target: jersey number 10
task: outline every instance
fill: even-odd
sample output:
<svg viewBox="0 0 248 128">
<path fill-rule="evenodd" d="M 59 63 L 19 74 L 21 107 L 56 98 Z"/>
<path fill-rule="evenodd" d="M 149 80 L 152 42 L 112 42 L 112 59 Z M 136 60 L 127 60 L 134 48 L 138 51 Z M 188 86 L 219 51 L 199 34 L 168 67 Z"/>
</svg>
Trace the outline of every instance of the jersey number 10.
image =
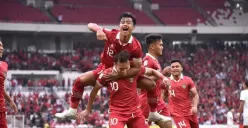
<svg viewBox="0 0 248 128">
<path fill-rule="evenodd" d="M 110 83 L 112 90 L 113 91 L 117 91 L 118 89 L 118 83 L 117 82 L 114 82 Z"/>
</svg>

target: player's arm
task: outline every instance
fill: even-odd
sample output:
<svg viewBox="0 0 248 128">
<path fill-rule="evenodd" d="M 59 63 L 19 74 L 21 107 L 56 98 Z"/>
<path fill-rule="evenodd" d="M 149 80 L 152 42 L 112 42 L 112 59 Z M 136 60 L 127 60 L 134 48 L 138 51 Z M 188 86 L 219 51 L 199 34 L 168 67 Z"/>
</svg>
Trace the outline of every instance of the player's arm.
<svg viewBox="0 0 248 128">
<path fill-rule="evenodd" d="M 88 25 L 88 29 L 91 30 L 91 31 L 96 33 L 98 30 L 102 30 L 103 28 L 95 23 L 89 23 Z"/>
<path fill-rule="evenodd" d="M 245 101 L 241 100 L 240 99 L 240 104 L 238 112 L 241 113 L 243 113 L 243 110 Z"/>
<path fill-rule="evenodd" d="M 131 68 L 123 78 L 128 78 L 133 77 L 139 74 L 140 71 L 142 66 L 142 49 L 141 47 L 137 47 L 132 54 L 133 58 L 131 64 Z"/>
<path fill-rule="evenodd" d="M 78 114 L 77 115 L 77 119 L 76 119 L 78 123 L 79 123 L 87 117 L 88 117 L 91 111 L 93 104 L 94 101 L 96 97 L 98 92 L 101 88 L 102 87 L 100 83 L 97 81 L 96 81 L 95 85 L 91 92 L 90 91 L 90 96 L 86 109 Z"/>
<path fill-rule="evenodd" d="M 96 81 L 95 85 L 90 94 L 90 96 L 86 109 L 87 110 L 90 112 L 92 108 L 93 103 L 96 97 L 98 92 L 101 88 L 102 87 L 100 83 L 97 81 Z"/>
<path fill-rule="evenodd" d="M 92 31 L 93 32 L 95 32 L 98 40 L 108 40 L 109 36 L 111 35 L 111 31 L 107 30 L 105 30 L 100 26 L 94 23 L 89 23 L 88 25 L 88 29 Z"/>
<path fill-rule="evenodd" d="M 124 77 L 123 75 L 123 78 L 128 78 L 136 76 L 140 71 L 141 70 L 142 62 L 142 58 L 134 58 L 132 61 L 132 66 L 130 70 L 129 69 L 127 73 Z"/>
<path fill-rule="evenodd" d="M 166 78 L 163 74 L 158 71 L 151 68 L 147 68 L 146 66 L 145 70 L 146 70 L 144 75 L 149 76 L 149 77 L 152 76 L 156 77 L 158 79 L 162 79 Z"/>
<path fill-rule="evenodd" d="M 238 115 L 241 113 L 243 113 L 243 111 L 245 100 L 244 92 L 242 91 L 241 90 L 240 99 L 240 103 L 239 110 L 239 114 Z"/>
<path fill-rule="evenodd" d="M 14 102 L 11 98 L 7 93 L 5 89 L 4 92 L 4 96 L 5 100 L 9 103 L 12 108 L 13 110 L 14 108 L 14 112 L 17 113 L 18 111 L 17 107 Z"/>
<path fill-rule="evenodd" d="M 192 93 L 193 100 L 192 98 L 192 106 L 196 108 L 197 108 L 199 101 L 199 96 L 197 92 L 196 87 L 195 87 L 191 89 L 190 90 L 191 94 Z"/>
</svg>

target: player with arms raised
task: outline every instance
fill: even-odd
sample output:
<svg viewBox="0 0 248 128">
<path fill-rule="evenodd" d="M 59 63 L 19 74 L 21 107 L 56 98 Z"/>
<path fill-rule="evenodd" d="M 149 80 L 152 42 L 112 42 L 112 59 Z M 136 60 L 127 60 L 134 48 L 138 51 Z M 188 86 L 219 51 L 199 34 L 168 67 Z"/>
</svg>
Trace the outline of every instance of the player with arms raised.
<svg viewBox="0 0 248 128">
<path fill-rule="evenodd" d="M 121 79 L 110 81 L 106 81 L 105 77 L 102 77 L 106 74 L 114 72 L 117 73 L 122 76 L 125 76 L 130 68 L 130 63 L 129 59 L 130 55 L 127 51 L 121 51 L 121 52 L 117 54 L 114 58 L 114 66 L 105 70 L 104 71 L 99 77 L 93 90 L 90 97 L 89 102 L 85 111 L 82 111 L 78 116 L 77 121 L 79 121 L 83 119 L 88 116 L 91 110 L 93 102 L 97 94 L 97 93 L 102 86 L 107 86 L 108 90 L 110 94 L 109 107 L 110 113 L 109 120 L 109 124 L 110 128 L 124 128 L 125 124 L 129 128 L 148 128 L 148 127 L 145 123 L 145 119 L 140 108 L 139 100 L 137 92 L 137 82 L 136 82 L 139 76 L 146 75 L 151 75 L 163 80 L 163 82 L 168 81 L 168 79 L 159 72 L 153 69 L 149 68 L 142 67 L 137 76 L 131 78 Z"/>
<path fill-rule="evenodd" d="M 136 19 L 130 12 L 126 12 L 121 15 L 119 20 L 120 22 L 119 26 L 119 30 L 115 29 L 109 30 L 101 27 L 93 23 L 88 23 L 88 27 L 91 31 L 96 32 L 97 38 L 99 40 L 105 40 L 105 44 L 103 53 L 101 54 L 101 58 L 102 64 L 100 64 L 96 70 L 84 73 L 75 80 L 73 85 L 72 94 L 70 101 L 70 106 L 69 110 L 65 110 L 64 112 L 55 114 L 56 118 L 76 118 L 77 108 L 82 97 L 85 86 L 91 85 L 95 85 L 96 80 L 101 72 L 105 69 L 113 66 L 113 57 L 121 51 L 124 50 L 128 51 L 130 54 L 130 61 L 132 61 L 131 68 L 128 72 L 125 78 L 136 76 L 140 70 L 142 63 L 142 49 L 140 44 L 138 40 L 132 36 L 132 31 L 134 30 L 136 23 Z M 147 89 L 151 88 L 155 86 L 153 81 L 147 78 L 141 78 L 138 85 L 144 85 L 141 87 L 146 87 Z M 157 113 L 156 108 L 156 104 L 150 107 L 155 107 L 154 111 L 150 112 L 151 121 L 164 120 L 164 117 Z M 118 79 L 123 77 L 115 73 L 111 73 L 104 76 L 108 80 L 113 80 Z M 156 97 L 156 93 L 153 93 L 154 97 Z"/>
<path fill-rule="evenodd" d="M 174 120 L 176 124 L 177 128 L 199 128 L 199 126 L 197 116 L 197 106 L 199 101 L 199 97 L 194 83 L 192 79 L 190 77 L 182 75 L 183 68 L 182 63 L 178 60 L 172 60 L 171 63 L 171 78 L 170 76 L 171 81 L 171 85 L 169 88 L 169 107 L 171 115 L 171 116 Z M 190 92 L 192 95 L 192 102 L 190 99 Z"/>
<path fill-rule="evenodd" d="M 0 71 L 1 69 L 0 78 L 0 128 L 7 128 L 6 114 L 5 101 L 6 100 L 7 100 L 14 111 L 16 114 L 18 111 L 18 110 L 14 102 L 10 97 L 5 90 L 4 86 L 4 82 L 6 78 L 7 70 L 8 72 L 8 67 L 7 63 L 6 63 L 2 61 L 0 61 Z M 0 58 L 2 58 L 4 47 L 3 49 L 3 45 L 1 39 L 0 40 Z"/>
<path fill-rule="evenodd" d="M 162 71 L 161 67 L 157 59 L 158 59 L 158 57 L 162 55 L 163 49 L 162 35 L 156 34 L 151 34 L 147 36 L 146 35 L 145 41 L 148 49 L 148 53 L 146 55 L 143 59 L 143 65 L 146 67 L 154 69 L 160 72 Z M 139 97 L 141 105 L 141 109 L 145 118 L 148 118 L 150 108 L 148 104 L 149 102 L 158 102 L 158 104 L 157 108 L 159 113 L 164 116 L 169 118 L 170 115 L 168 106 L 164 101 L 162 97 L 162 91 L 161 86 L 160 86 L 162 82 L 161 80 L 157 80 L 156 83 L 156 88 L 154 88 L 154 90 L 157 94 L 160 97 L 154 97 L 153 101 L 147 99 L 147 95 L 149 95 L 145 89 L 143 89 L 141 90 L 141 94 Z M 172 126 L 172 122 L 168 118 L 168 122 L 164 123 L 165 122 L 154 122 L 160 126 L 160 128 L 171 128 Z"/>
</svg>

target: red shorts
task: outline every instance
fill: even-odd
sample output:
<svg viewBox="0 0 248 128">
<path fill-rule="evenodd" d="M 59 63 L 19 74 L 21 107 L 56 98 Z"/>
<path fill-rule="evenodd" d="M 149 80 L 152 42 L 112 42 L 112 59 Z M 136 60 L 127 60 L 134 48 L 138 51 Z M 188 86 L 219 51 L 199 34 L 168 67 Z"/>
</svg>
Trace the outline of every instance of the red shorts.
<svg viewBox="0 0 248 128">
<path fill-rule="evenodd" d="M 93 73 L 96 79 L 97 79 L 100 74 L 102 73 L 105 68 L 105 67 L 101 62 L 95 70 L 93 70 Z"/>
<path fill-rule="evenodd" d="M 136 112 L 138 113 L 126 114 L 114 113 L 110 113 L 109 118 L 109 128 L 124 128 L 126 124 L 128 128 L 148 128 L 148 126 L 145 122 L 145 119 L 143 115 L 142 116 L 142 112 Z"/>
<path fill-rule="evenodd" d="M 178 128 L 199 128 L 198 119 L 197 120 L 197 115 L 190 115 L 192 116 L 178 117 L 172 116 L 175 123 L 177 127 Z"/>
<path fill-rule="evenodd" d="M 0 112 L 0 128 L 7 128 L 7 123 L 6 116 L 5 112 Z"/>
<path fill-rule="evenodd" d="M 158 114 L 159 112 L 160 114 L 165 116 L 170 117 L 170 114 L 168 106 L 164 101 L 159 101 L 159 103 L 157 107 Z M 149 104 L 147 102 L 147 98 L 140 98 L 140 101 L 141 109 L 145 118 L 147 119 L 149 115 L 150 109 Z"/>
</svg>

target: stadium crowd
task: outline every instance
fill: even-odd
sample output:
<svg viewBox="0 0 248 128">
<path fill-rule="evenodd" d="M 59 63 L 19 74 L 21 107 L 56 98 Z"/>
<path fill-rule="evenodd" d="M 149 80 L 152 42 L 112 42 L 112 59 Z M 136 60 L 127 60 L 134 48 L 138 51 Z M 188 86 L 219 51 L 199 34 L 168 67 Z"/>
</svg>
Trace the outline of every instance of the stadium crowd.
<svg viewBox="0 0 248 128">
<path fill-rule="evenodd" d="M 230 106 L 236 110 L 238 109 L 239 93 L 241 89 L 241 83 L 248 74 L 248 67 L 246 66 L 248 63 L 248 44 L 232 44 L 216 43 L 214 44 L 196 44 L 198 45 L 187 44 L 173 45 L 164 47 L 164 51 L 163 55 L 159 60 L 163 67 L 168 66 L 169 62 L 172 58 L 178 58 L 183 62 L 184 70 L 184 74 L 192 77 L 196 84 L 200 99 L 200 103 L 198 107 L 199 123 L 202 124 L 226 124 L 226 114 L 229 110 Z M 55 69 L 60 70 L 63 68 L 74 68 L 79 71 L 87 71 L 93 69 L 99 63 L 100 59 L 99 57 L 101 49 L 99 48 L 95 48 L 93 49 L 77 49 L 75 53 L 58 53 L 49 55 L 36 52 L 29 52 L 19 51 L 9 52 L 6 54 L 5 61 L 10 64 L 9 69 Z M 26 119 L 26 124 L 39 125 L 37 122 L 47 122 L 51 124 L 53 123 L 52 117 L 53 119 L 55 113 L 63 110 L 61 105 L 59 99 L 51 95 L 39 95 L 35 93 L 26 97 L 20 94 L 12 95 L 17 103 L 20 112 L 29 118 Z M 93 124 L 98 124 L 99 126 L 108 119 L 107 115 L 108 105 L 108 97 L 106 88 L 101 90 L 101 96 L 97 97 L 93 107 L 94 109 L 93 113 L 86 123 Z M 86 94 L 84 98 L 81 102 L 80 110 L 83 110 L 90 96 Z M 70 94 L 66 93 L 65 98 L 67 102 Z M 58 86 L 57 81 L 52 84 Z M 240 120 L 236 119 L 236 123 Z M 16 100 L 19 98 L 23 100 Z M 50 111 L 46 109 L 51 108 Z"/>
</svg>

